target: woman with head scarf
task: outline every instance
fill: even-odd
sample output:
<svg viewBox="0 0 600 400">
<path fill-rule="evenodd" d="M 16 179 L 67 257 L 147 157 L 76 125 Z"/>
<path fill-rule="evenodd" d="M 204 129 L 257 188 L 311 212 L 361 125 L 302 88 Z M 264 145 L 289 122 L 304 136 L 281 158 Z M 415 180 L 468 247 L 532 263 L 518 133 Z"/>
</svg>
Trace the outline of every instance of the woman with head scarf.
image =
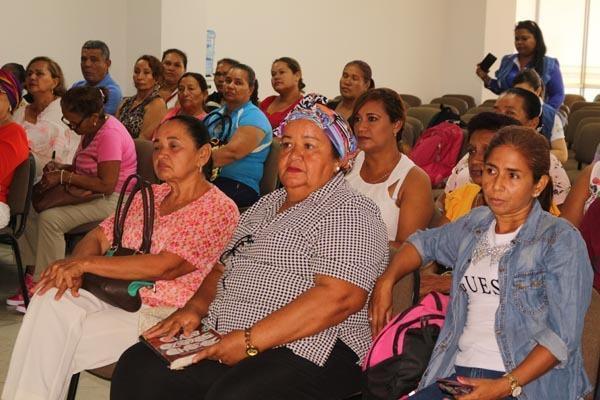
<svg viewBox="0 0 600 400">
<path fill-rule="evenodd" d="M 12 121 L 12 113 L 19 105 L 21 101 L 21 88 L 12 73 L 4 70 L 0 70 L 0 153 L 2 156 L 0 158 L 0 229 L 8 225 L 10 217 L 10 210 L 7 203 L 8 191 L 11 184 L 15 170 L 21 163 L 27 159 L 29 150 L 26 135 L 24 129 L 18 124 Z"/>
<path fill-rule="evenodd" d="M 170 371 L 149 348 L 142 344 L 131 347 L 120 359 L 113 376 L 111 399 L 142 399 L 187 398 L 210 399 L 257 399 L 274 398 L 319 399 L 345 398 L 359 390 L 360 374 L 359 364 L 370 344 L 370 333 L 365 304 L 374 282 L 386 266 L 388 257 L 387 232 L 376 205 L 365 196 L 352 190 L 344 177 L 356 152 L 356 140 L 345 120 L 324 106 L 324 97 L 309 94 L 295 108 L 275 132 L 282 139 L 282 150 L 278 161 L 279 175 L 284 187 L 262 198 L 251 208 L 242 214 L 238 228 L 221 259 L 196 293 L 182 309 L 143 334 L 148 338 L 166 335 L 167 340 L 182 329 L 186 335 L 200 326 L 215 329 L 222 335 L 221 341 L 199 352 L 192 365 L 181 371 Z"/>
</svg>

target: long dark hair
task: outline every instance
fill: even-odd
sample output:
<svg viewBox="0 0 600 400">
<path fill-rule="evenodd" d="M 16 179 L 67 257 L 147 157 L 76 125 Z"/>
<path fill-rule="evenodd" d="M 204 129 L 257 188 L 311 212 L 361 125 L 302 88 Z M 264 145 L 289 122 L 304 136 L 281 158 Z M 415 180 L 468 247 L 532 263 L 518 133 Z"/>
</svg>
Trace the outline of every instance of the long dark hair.
<svg viewBox="0 0 600 400">
<path fill-rule="evenodd" d="M 505 145 L 510 146 L 518 150 L 527 162 L 532 174 L 535 183 L 539 182 L 542 176 L 547 175 L 549 180 L 546 186 L 537 198 L 541 206 L 545 211 L 549 211 L 552 205 L 553 193 L 553 184 L 549 173 L 550 165 L 550 148 L 547 140 L 533 129 L 528 127 L 511 125 L 500 129 L 493 138 L 488 146 L 484 156 L 484 162 L 487 162 L 490 155 L 495 148 Z"/>
<path fill-rule="evenodd" d="M 547 50 L 543 36 L 542 32 L 537 23 L 528 19 L 523 21 L 519 21 L 515 27 L 515 32 L 519 29 L 524 29 L 530 32 L 534 37 L 536 41 L 536 46 L 534 52 L 533 66 L 540 76 L 543 76 L 544 70 L 544 58 L 546 54 Z"/>
</svg>

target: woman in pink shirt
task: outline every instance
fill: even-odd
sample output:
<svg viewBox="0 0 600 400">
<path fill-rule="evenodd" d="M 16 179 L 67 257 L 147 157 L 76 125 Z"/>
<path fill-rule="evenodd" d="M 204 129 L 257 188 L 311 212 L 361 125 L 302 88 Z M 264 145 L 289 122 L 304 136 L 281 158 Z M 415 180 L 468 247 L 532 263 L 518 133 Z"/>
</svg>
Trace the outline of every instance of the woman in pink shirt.
<svg viewBox="0 0 600 400">
<path fill-rule="evenodd" d="M 140 330 L 148 316 L 166 315 L 185 304 L 207 276 L 234 232 L 239 216 L 235 203 L 206 179 L 211 170 L 209 137 L 205 126 L 195 118 L 188 116 L 177 116 L 160 126 L 153 139 L 154 145 L 153 164 L 157 176 L 167 183 L 152 186 L 155 198 L 155 217 L 150 254 L 116 257 L 102 256 L 111 246 L 114 217 L 108 218 L 97 228 L 86 235 L 75 248 L 70 259 L 53 262 L 42 276 L 37 294 L 33 298 L 16 341 L 2 398 L 64 399 L 71 374 L 116 362 L 124 350 L 137 342 Z M 142 307 L 138 312 L 128 312 L 103 302 L 86 290 L 80 290 L 82 273 L 90 273 L 111 278 L 155 281 L 154 289 L 141 289 Z M 128 248 L 140 248 L 143 220 L 140 194 L 136 194 L 126 219 L 122 244 Z"/>
<path fill-rule="evenodd" d="M 105 88 L 85 87 L 71 88 L 61 100 L 63 122 L 72 130 L 82 137 L 71 165 L 51 161 L 45 166 L 41 182 L 42 188 L 46 191 L 59 185 L 68 186 L 71 193 L 89 197 L 89 200 L 83 203 L 47 209 L 38 214 L 33 211 L 26 227 L 25 234 L 20 240 L 26 265 L 34 265 L 36 275 L 26 274 L 27 287 L 31 288 L 44 270 L 50 263 L 65 257 L 65 246 L 64 234 L 77 226 L 90 222 L 103 220 L 113 213 L 123 181 L 137 170 L 137 159 L 133 140 L 123 125 L 115 118 L 104 113 L 104 104 L 107 99 L 107 92 Z M 8 304 L 18 306 L 18 311 L 24 312 L 23 299 L 20 293 L 6 300 Z"/>
</svg>

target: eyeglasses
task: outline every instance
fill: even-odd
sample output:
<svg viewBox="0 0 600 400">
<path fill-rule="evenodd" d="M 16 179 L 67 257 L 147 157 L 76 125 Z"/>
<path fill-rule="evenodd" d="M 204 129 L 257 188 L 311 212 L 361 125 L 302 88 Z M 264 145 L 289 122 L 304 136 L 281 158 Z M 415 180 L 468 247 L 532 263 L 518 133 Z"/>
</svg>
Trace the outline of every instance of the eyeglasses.
<svg viewBox="0 0 600 400">
<path fill-rule="evenodd" d="M 249 235 L 244 236 L 236 241 L 236 242 L 232 248 L 226 251 L 220 256 L 219 261 L 221 264 L 225 264 L 225 260 L 232 256 L 235 256 L 236 252 L 238 252 L 240 248 L 244 246 L 246 244 L 250 244 L 255 243 L 251 234 L 247 234 Z"/>
<path fill-rule="evenodd" d="M 61 121 L 71 129 L 71 130 L 76 131 L 80 128 L 81 124 L 90 116 L 84 116 L 78 123 L 74 124 L 63 116 L 61 117 Z"/>
</svg>

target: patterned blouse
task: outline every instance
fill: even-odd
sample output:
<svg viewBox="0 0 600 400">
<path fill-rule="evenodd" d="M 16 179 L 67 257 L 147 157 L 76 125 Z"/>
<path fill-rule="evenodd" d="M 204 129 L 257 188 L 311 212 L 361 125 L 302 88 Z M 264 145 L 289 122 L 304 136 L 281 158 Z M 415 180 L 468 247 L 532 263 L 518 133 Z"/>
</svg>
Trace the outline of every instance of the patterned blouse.
<svg viewBox="0 0 600 400">
<path fill-rule="evenodd" d="M 240 223 L 226 250 L 225 271 L 217 289 L 217 294 L 203 323 L 223 333 L 249 327 L 289 303 L 314 286 L 315 274 L 325 275 L 349 282 L 370 293 L 376 280 L 386 267 L 388 260 L 388 239 L 385 225 L 381 218 L 378 208 L 370 199 L 352 190 L 340 173 L 324 186 L 310 195 L 307 199 L 282 212 L 278 212 L 286 197 L 285 189 L 280 189 L 262 198 L 241 216 Z M 371 342 L 366 306 L 340 323 L 316 334 L 284 345 L 296 354 L 320 366 L 324 365 L 336 341 L 340 339 L 353 350 L 362 362 Z"/>
<path fill-rule="evenodd" d="M 61 121 L 62 113 L 60 104 L 61 98 L 57 98 L 48 105 L 37 117 L 36 123 L 32 123 L 25 120 L 25 116 L 26 106 L 19 107 L 15 112 L 13 116 L 13 121 L 21 125 L 26 130 L 30 151 L 34 156 L 36 163 L 36 171 L 35 182 L 39 181 L 42 176 L 44 166 L 52 160 L 53 152 L 55 156 L 55 161 L 65 164 L 71 164 L 76 151 L 80 142 L 80 137 L 70 129 Z"/>
<path fill-rule="evenodd" d="M 158 88 L 156 88 L 140 103 L 133 108 L 133 105 L 137 96 L 133 96 L 125 98 L 119 112 L 119 119 L 129 132 L 133 138 L 138 138 L 140 134 L 145 113 L 145 106 L 158 97 L 160 97 Z"/>
<path fill-rule="evenodd" d="M 181 308 L 195 292 L 211 269 L 234 232 L 239 218 L 239 213 L 235 203 L 214 186 L 202 196 L 184 207 L 169 214 L 162 216 L 159 211 L 160 204 L 170 192 L 170 185 L 166 184 L 152 186 L 155 199 L 155 217 L 150 254 L 158 254 L 164 251 L 177 255 L 197 268 L 196 270 L 172 280 L 157 281 L 154 289 L 140 289 L 143 304 L 153 307 L 164 306 Z M 123 246 L 129 248 L 140 248 L 143 223 L 141 195 L 137 193 L 126 218 L 123 236 Z M 108 240 L 112 244 L 113 237 L 114 215 L 102 222 L 100 226 Z"/>
</svg>

